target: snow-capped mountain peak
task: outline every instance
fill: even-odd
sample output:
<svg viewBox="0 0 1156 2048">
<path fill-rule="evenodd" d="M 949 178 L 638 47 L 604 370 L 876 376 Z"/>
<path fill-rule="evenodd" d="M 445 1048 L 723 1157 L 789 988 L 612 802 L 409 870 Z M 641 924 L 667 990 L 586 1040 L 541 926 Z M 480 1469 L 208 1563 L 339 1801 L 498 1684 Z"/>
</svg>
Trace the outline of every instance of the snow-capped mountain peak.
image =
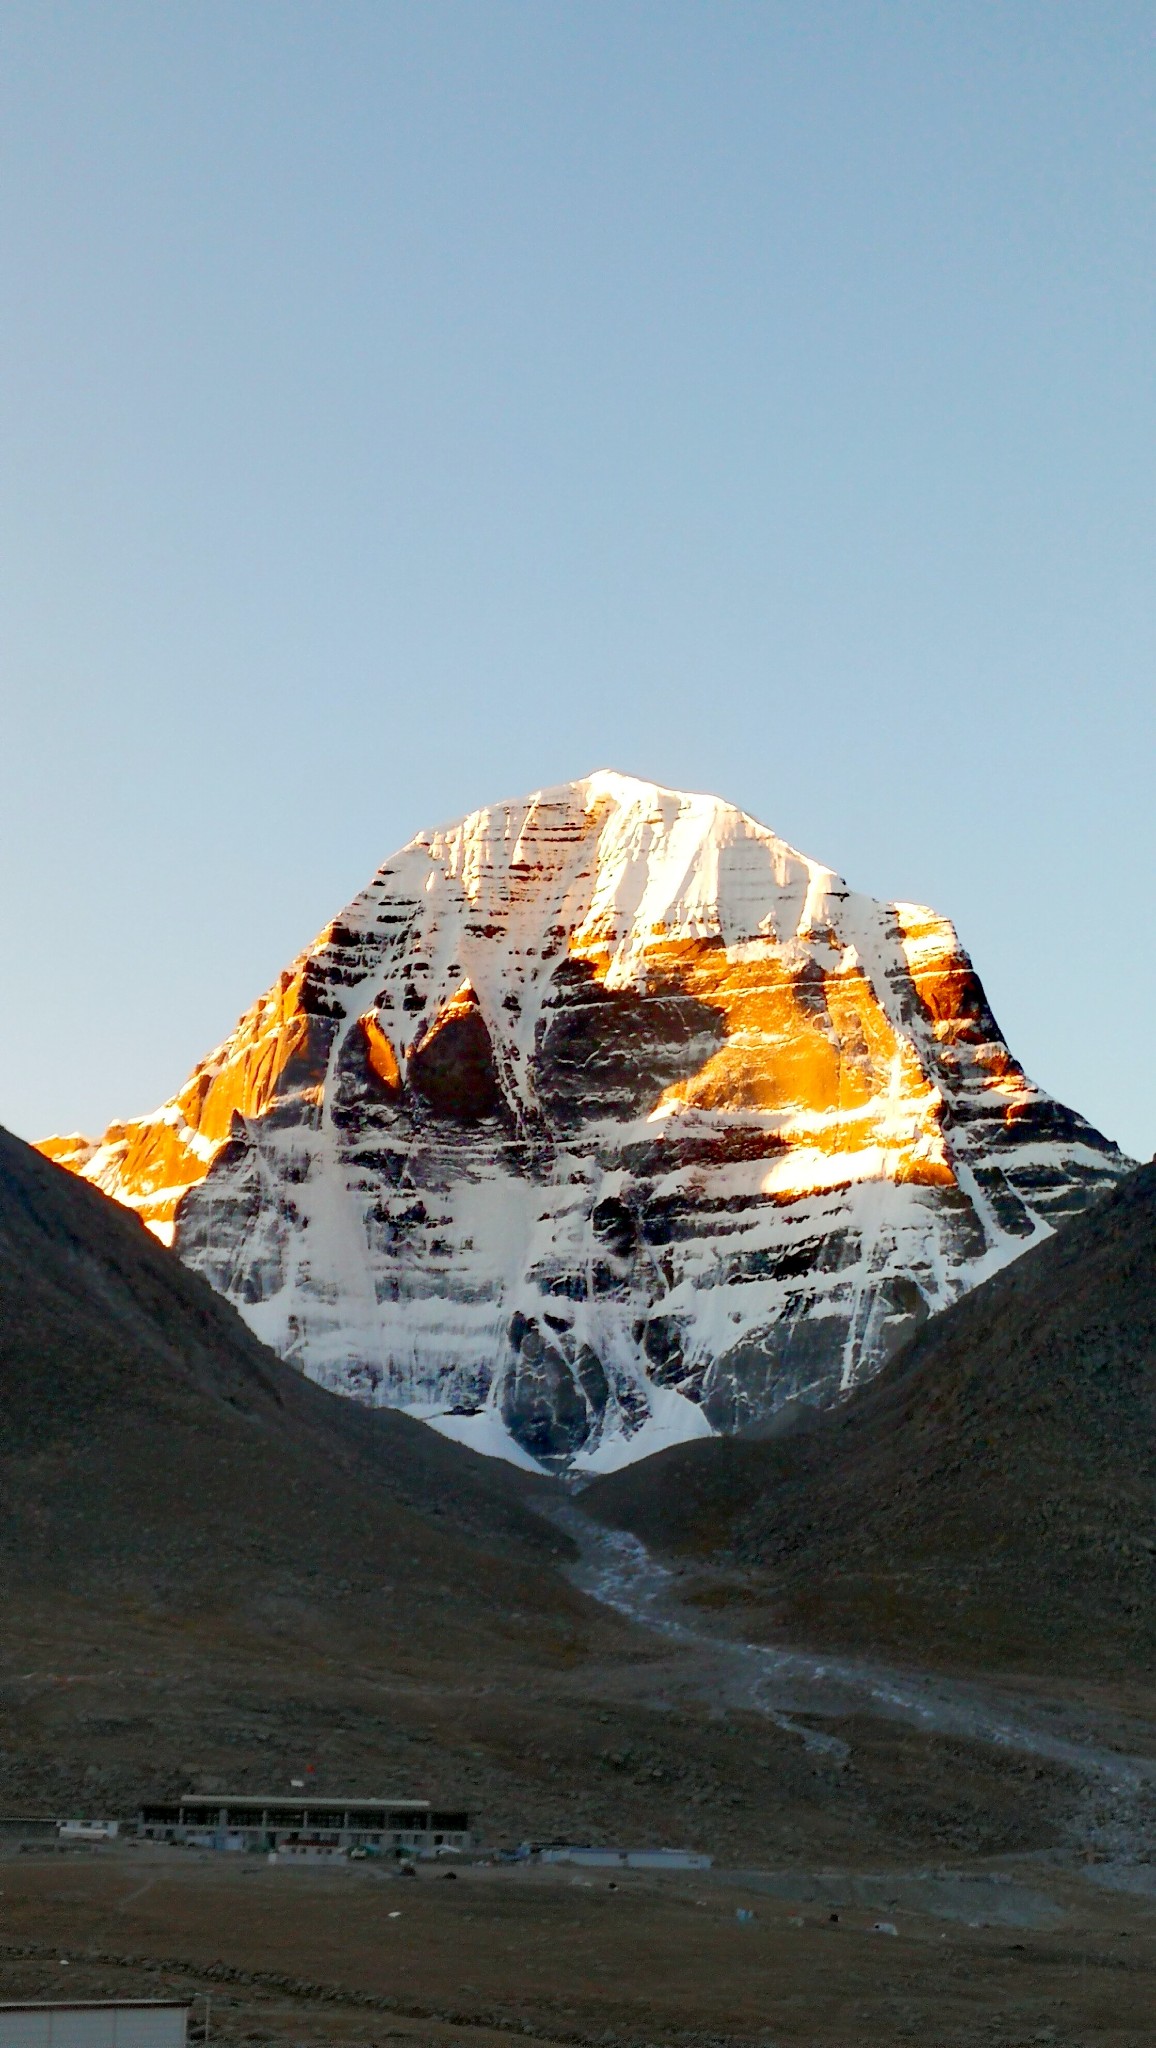
<svg viewBox="0 0 1156 2048">
<path fill-rule="evenodd" d="M 1115 1147 L 1031 1085 L 1007 1049 L 951 925 L 920 906 L 874 903 L 728 803 L 602 771 L 421 834 L 396 853 L 156 1113 L 88 1140 L 46 1140 L 45 1151 L 131 1206 L 236 1303 L 257 1332 L 327 1385 L 426 1414 L 447 1432 L 510 1456 L 603 1469 L 681 1436 L 756 1422 L 789 1397 L 824 1398 L 876 1368 L 906 1331 L 1015 1254 L 1127 1166 Z"/>
</svg>

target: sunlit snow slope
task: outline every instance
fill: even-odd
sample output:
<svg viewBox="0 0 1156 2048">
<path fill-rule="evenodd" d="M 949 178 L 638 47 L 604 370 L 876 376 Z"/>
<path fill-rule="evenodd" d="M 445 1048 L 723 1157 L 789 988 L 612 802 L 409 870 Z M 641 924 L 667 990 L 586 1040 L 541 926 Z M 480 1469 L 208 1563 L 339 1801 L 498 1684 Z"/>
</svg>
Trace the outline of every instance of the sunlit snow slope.
<svg viewBox="0 0 1156 2048">
<path fill-rule="evenodd" d="M 729 805 L 603 772 L 422 834 L 396 854 L 156 1114 L 88 1140 L 46 1140 L 43 1150 L 133 1208 L 238 1307 L 257 1333 L 327 1386 L 420 1413 L 480 1448 L 603 1470 L 683 1437 L 756 1423 L 791 1397 L 827 1398 L 872 1372 L 912 1326 L 1016 1255 L 1129 1164 L 1103 1136 L 1031 1085 L 1008 1051 L 951 925 L 924 908 L 869 900 Z"/>
</svg>

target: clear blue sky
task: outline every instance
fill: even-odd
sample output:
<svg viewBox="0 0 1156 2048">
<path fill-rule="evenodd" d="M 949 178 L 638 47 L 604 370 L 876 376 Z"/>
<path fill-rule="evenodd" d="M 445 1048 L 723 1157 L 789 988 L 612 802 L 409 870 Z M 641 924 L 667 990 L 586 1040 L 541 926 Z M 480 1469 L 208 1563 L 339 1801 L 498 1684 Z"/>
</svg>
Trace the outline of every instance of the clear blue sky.
<svg viewBox="0 0 1156 2048">
<path fill-rule="evenodd" d="M 1154 1149 L 1154 487 L 1153 6 L 1082 0 L 747 4 L 740 0 L 253 0 L 7 1 L 0 14 L 0 783 L 5 973 L 0 1019 L 0 1120 L 31 1136 L 152 1108 L 388 852 L 424 824 L 603 765 L 727 796 L 874 895 L 927 900 L 956 919 L 1012 1045 L 1034 1076 L 1140 1155 Z"/>
</svg>

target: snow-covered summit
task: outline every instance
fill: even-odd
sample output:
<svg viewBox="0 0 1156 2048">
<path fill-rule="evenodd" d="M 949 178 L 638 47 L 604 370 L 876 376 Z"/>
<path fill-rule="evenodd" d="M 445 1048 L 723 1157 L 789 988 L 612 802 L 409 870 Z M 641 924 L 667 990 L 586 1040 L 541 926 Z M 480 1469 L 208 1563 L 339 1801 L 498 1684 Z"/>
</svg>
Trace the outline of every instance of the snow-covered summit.
<svg viewBox="0 0 1156 2048">
<path fill-rule="evenodd" d="M 46 1141 L 45 1150 L 131 1206 L 238 1305 L 256 1331 L 328 1385 L 418 1412 L 482 1448 L 602 1469 L 688 1434 L 753 1422 L 793 1395 L 821 1399 L 875 1368 L 908 1329 L 1026 1246 L 1128 1164 L 1101 1136 L 1032 1086 L 1007 1050 L 951 926 L 925 908 L 876 903 L 727 803 L 603 771 L 419 835 L 395 855 L 154 1115 L 88 1140 Z"/>
<path fill-rule="evenodd" d="M 830 870 L 807 859 L 753 819 L 717 797 L 673 791 L 610 771 L 601 771 L 585 779 L 538 792 L 529 798 L 477 811 L 455 825 L 414 840 L 448 876 L 458 880 L 471 903 L 497 887 L 517 896 L 528 873 L 546 883 L 575 870 L 574 861 L 554 867 L 548 848 L 574 845 L 573 820 L 580 815 L 589 828 L 579 836 L 578 870 L 584 874 L 590 836 L 595 840 L 589 890 L 579 897 L 582 915 L 573 935 L 578 944 L 615 934 L 614 976 L 626 975 L 659 928 L 669 937 L 720 937 L 730 945 L 755 936 L 802 937 L 812 928 L 815 910 L 833 887 L 845 895 L 845 886 Z M 531 922 L 542 910 L 538 887 L 523 898 Z"/>
</svg>

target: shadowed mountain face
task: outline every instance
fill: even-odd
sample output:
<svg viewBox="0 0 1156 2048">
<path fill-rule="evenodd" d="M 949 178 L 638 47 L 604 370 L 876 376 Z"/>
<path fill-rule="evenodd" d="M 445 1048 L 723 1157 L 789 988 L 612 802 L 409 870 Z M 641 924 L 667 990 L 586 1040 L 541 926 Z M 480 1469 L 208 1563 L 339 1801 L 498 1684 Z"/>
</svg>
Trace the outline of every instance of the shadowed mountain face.
<svg viewBox="0 0 1156 2048">
<path fill-rule="evenodd" d="M 952 926 L 918 905 L 875 903 L 726 803 L 603 774 L 479 812 L 402 848 L 155 1114 L 88 1139 L 45 1140 L 47 1153 L 133 1209 L 236 1306 L 260 1337 L 323 1384 L 379 1404 L 409 1408 L 477 1447 L 600 1471 L 690 1437 L 744 1428 L 797 1397 L 825 1401 L 870 1376 L 911 1331 L 1117 1179 L 1127 1165 L 1113 1145 L 1030 1083 L 1005 1044 Z"/>
<path fill-rule="evenodd" d="M 743 1623 L 810 1637 L 988 1668 L 1055 1669 L 1097 1675 L 1156 1670 L 1156 1171 L 1156 1164 L 1137 1170 L 1094 1207 L 929 1324 L 876 1379 L 838 1410 L 779 1438 L 704 1443 L 675 1448 L 638 1470 L 593 1481 L 582 1505 L 662 1547 L 739 1570 L 729 1594 L 746 1603 Z"/>
</svg>

